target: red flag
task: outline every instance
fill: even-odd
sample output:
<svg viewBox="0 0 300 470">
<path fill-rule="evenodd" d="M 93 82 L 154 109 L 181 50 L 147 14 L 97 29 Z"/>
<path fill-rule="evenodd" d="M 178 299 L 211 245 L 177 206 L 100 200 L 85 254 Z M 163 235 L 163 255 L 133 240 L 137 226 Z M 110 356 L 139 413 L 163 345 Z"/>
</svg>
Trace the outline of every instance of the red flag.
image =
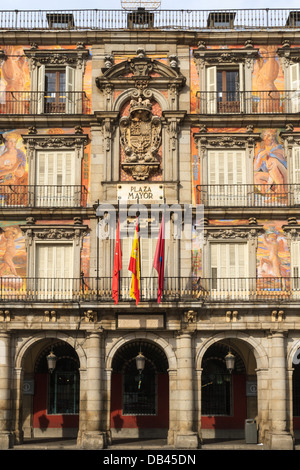
<svg viewBox="0 0 300 470">
<path fill-rule="evenodd" d="M 137 221 L 134 237 L 131 255 L 128 269 L 132 272 L 132 276 L 130 290 L 130 297 L 136 299 L 136 305 L 138 305 L 140 298 L 140 255 L 139 236 L 138 223 Z"/>
<path fill-rule="evenodd" d="M 122 268 L 122 254 L 120 238 L 119 229 L 119 220 L 118 222 L 116 236 L 115 250 L 114 257 L 113 277 L 112 284 L 112 297 L 114 300 L 115 304 L 119 303 L 118 302 L 119 294 L 119 275 L 120 271 Z"/>
<path fill-rule="evenodd" d="M 164 278 L 164 256 L 165 244 L 164 221 L 164 217 L 163 215 L 162 219 L 159 235 L 155 253 L 153 266 L 156 270 L 158 273 L 158 294 L 157 299 L 158 303 L 161 303 L 161 298 L 163 290 Z"/>
</svg>

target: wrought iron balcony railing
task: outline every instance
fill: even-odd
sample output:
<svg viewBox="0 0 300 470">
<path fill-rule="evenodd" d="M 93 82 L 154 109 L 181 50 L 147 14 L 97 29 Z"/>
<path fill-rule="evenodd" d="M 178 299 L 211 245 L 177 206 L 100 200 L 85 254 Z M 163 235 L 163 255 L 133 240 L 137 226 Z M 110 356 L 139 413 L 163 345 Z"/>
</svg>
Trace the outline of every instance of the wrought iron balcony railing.
<svg viewBox="0 0 300 470">
<path fill-rule="evenodd" d="M 90 101 L 85 92 L 54 92 L 48 93 L 37 91 L 0 91 L 0 114 L 26 115 L 45 114 L 91 114 L 91 106 Z"/>
<path fill-rule="evenodd" d="M 97 9 L 77 10 L 4 10 L 0 12 L 0 29 L 11 30 L 62 30 L 66 29 L 73 30 L 108 30 L 141 28 L 146 29 L 202 30 L 227 29 L 248 30 L 277 28 L 278 29 L 289 29 L 299 27 L 300 9 L 274 9 L 270 8 L 260 9 L 214 10 L 164 10 L 160 9 L 152 11 L 139 8 L 132 11 L 124 10 L 101 10 Z"/>
<path fill-rule="evenodd" d="M 273 278 L 214 278 L 198 279 L 190 277 L 165 277 L 164 282 L 164 288 L 161 302 L 185 302 L 189 301 L 196 302 L 259 302 L 300 302 L 300 279 L 287 277 Z M 112 277 L 93 278 L 89 277 L 73 278 L 33 278 L 1 277 L 0 282 L 0 302 L 84 302 L 112 302 Z M 157 302 L 157 278 L 151 277 L 141 277 L 140 292 L 141 302 Z M 130 296 L 130 289 L 131 277 L 120 278 L 119 302 L 135 301 Z"/>
<path fill-rule="evenodd" d="M 283 91 L 277 90 L 268 91 L 241 91 L 231 92 L 209 91 L 197 92 L 197 113 L 202 114 L 266 114 L 299 113 L 300 109 L 300 90 L 287 90 Z"/>
<path fill-rule="evenodd" d="M 87 206 L 87 188 L 82 185 L 0 185 L 0 209 L 27 208 L 53 208 L 57 207 L 64 208 L 82 208 Z"/>
<path fill-rule="evenodd" d="M 259 208 L 278 207 L 293 207 L 300 204 L 300 185 L 296 184 L 285 184 L 281 185 L 275 184 L 237 184 L 233 185 L 218 184 L 214 185 L 197 185 L 197 203 L 202 204 L 207 207 L 255 207 Z"/>
</svg>

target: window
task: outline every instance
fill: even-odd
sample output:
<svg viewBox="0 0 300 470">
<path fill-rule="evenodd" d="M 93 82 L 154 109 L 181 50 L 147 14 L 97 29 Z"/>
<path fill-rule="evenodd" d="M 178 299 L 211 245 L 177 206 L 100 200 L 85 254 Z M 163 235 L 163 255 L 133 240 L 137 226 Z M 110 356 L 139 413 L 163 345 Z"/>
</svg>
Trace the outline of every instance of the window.
<svg viewBox="0 0 300 470">
<path fill-rule="evenodd" d="M 231 416 L 231 398 L 232 382 L 231 384 L 232 377 L 228 372 L 221 358 L 211 358 L 205 362 L 203 370 L 202 383 L 202 415 L 217 416 L 215 415 Z"/>
<path fill-rule="evenodd" d="M 298 113 L 300 110 L 300 94 L 299 90 L 300 78 L 300 66 L 299 62 L 294 64 L 290 65 L 289 72 L 289 76 L 290 104 L 290 112 L 294 113 Z"/>
<path fill-rule="evenodd" d="M 141 284 L 141 296 L 148 300 L 152 298 L 157 299 L 157 271 L 153 267 L 153 263 L 157 242 L 157 238 L 140 238 L 140 248 L 141 268 L 140 272 Z M 122 267 L 121 278 L 128 278 L 126 283 L 126 279 L 124 279 L 125 284 L 123 288 L 128 291 L 128 296 L 129 296 L 131 273 L 128 269 L 131 254 L 133 239 L 132 237 L 122 239 Z"/>
<path fill-rule="evenodd" d="M 208 150 L 208 196 L 207 201 L 209 205 L 221 206 L 226 205 L 238 206 L 246 204 L 246 194 L 245 190 L 246 176 L 246 164 L 245 151 L 234 151 Z"/>
<path fill-rule="evenodd" d="M 75 155 L 74 151 L 59 151 L 61 152 L 51 151 L 47 152 L 37 151 L 36 192 L 36 204 L 40 207 L 72 207 L 80 204 L 80 191 L 75 194 Z"/>
<path fill-rule="evenodd" d="M 38 113 L 68 113 L 70 114 L 75 113 L 76 94 L 75 91 L 75 69 L 69 66 L 62 67 L 57 69 L 52 67 L 47 67 L 43 65 L 39 67 L 38 76 Z"/>
<path fill-rule="evenodd" d="M 299 277 L 300 271 L 300 242 L 297 240 L 291 242 L 291 267 L 292 285 L 293 295 L 299 296 L 300 281 Z"/>
<path fill-rule="evenodd" d="M 55 370 L 50 375 L 48 389 L 48 408 L 47 413 L 48 415 L 55 414 L 79 414 L 79 375 L 77 362 L 75 362 L 73 358 L 58 358 Z"/>
<path fill-rule="evenodd" d="M 211 282 L 212 296 L 214 294 L 220 298 L 225 298 L 229 295 L 238 298 L 242 298 L 248 295 L 248 247 L 247 243 L 211 243 L 210 247 L 211 261 Z"/>
<path fill-rule="evenodd" d="M 291 171 L 293 187 L 294 204 L 300 204 L 300 147 L 298 146 L 294 146 L 292 150 L 292 173 Z"/>
<path fill-rule="evenodd" d="M 243 75 L 242 63 L 239 68 L 227 67 L 229 68 L 213 66 L 207 68 L 207 81 L 206 81 L 208 96 L 208 113 L 238 113 L 242 111 L 241 106 L 240 91 L 242 91 Z"/>
<path fill-rule="evenodd" d="M 38 297 L 42 299 L 49 299 L 53 300 L 58 299 L 72 299 L 73 281 L 73 244 L 69 243 L 54 244 L 48 243 L 36 243 L 36 258 L 35 273 Z"/>
<path fill-rule="evenodd" d="M 123 415 L 156 415 L 156 373 L 154 367 L 150 362 L 146 360 L 143 372 L 140 375 L 136 367 L 135 358 L 125 367 L 123 378 Z"/>
</svg>

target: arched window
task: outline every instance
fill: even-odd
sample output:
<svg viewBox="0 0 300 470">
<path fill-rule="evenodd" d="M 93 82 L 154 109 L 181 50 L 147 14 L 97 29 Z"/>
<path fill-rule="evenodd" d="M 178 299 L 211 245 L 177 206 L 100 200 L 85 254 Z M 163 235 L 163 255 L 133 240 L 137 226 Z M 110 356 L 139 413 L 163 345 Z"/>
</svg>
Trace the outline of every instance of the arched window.
<svg viewBox="0 0 300 470">
<path fill-rule="evenodd" d="M 236 374 L 245 374 L 245 366 L 239 354 L 234 350 L 231 351 L 236 357 L 234 370 L 231 374 L 226 367 L 225 358 L 229 350 L 228 345 L 220 342 L 210 347 L 206 352 L 203 358 L 202 387 L 201 386 L 202 408 L 202 416 L 233 416 L 233 379 Z"/>
<path fill-rule="evenodd" d="M 135 358 L 125 366 L 123 373 L 123 415 L 156 415 L 156 372 L 154 366 L 146 359 L 144 370 L 140 374 L 136 367 Z"/>
<path fill-rule="evenodd" d="M 79 375 L 77 362 L 72 358 L 66 358 L 58 358 L 55 370 L 50 374 L 48 386 L 48 414 L 79 414 Z"/>
<path fill-rule="evenodd" d="M 73 348 L 66 343 L 59 342 L 51 346 L 45 348 L 38 358 L 35 369 L 35 372 L 39 374 L 47 374 L 47 393 L 45 390 L 45 405 L 47 409 L 47 415 L 70 415 L 79 414 L 79 392 L 80 388 L 79 384 L 80 380 L 79 371 L 79 362 L 78 357 Z M 57 358 L 55 369 L 51 373 L 49 372 L 46 358 L 50 351 L 52 348 Z"/>
<path fill-rule="evenodd" d="M 202 389 L 202 415 L 231 415 L 231 393 L 232 385 L 231 376 L 222 360 L 218 358 L 209 358 L 205 362 L 203 370 Z"/>
</svg>

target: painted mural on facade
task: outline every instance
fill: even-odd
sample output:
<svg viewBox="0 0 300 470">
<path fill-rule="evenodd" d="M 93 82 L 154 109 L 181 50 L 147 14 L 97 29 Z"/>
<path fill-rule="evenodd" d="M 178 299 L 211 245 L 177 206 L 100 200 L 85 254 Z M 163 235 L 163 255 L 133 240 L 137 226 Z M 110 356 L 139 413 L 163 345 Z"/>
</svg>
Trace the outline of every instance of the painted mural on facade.
<svg viewBox="0 0 300 470">
<path fill-rule="evenodd" d="M 26 276 L 26 267 L 27 259 L 24 235 L 20 228 L 20 225 L 26 222 L 2 221 L 0 224 L 0 277 L 3 279 L 9 279 L 15 284 L 16 279 L 21 279 L 20 280 Z"/>
</svg>

